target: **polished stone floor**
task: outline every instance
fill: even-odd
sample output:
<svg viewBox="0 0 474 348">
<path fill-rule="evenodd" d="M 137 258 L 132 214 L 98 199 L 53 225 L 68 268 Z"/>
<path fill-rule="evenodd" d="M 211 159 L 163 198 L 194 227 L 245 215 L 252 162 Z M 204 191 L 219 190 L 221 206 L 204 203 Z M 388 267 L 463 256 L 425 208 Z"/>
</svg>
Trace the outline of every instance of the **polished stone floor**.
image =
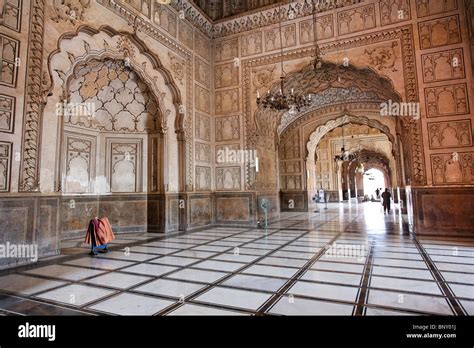
<svg viewBox="0 0 474 348">
<path fill-rule="evenodd" d="M 163 237 L 155 234 L 120 234 L 112 244 L 112 252 L 94 257 L 88 256 L 88 248 L 79 239 L 63 243 L 62 255 L 42 260 L 34 267 L 23 268 L 0 277 L 0 315 L 11 315 L 276 315 L 474 315 L 474 239 L 465 238 L 415 237 L 408 233 L 405 219 L 395 210 L 385 216 L 379 203 L 350 204 L 346 203 L 319 207 L 319 212 L 303 213 L 281 213 L 281 220 L 271 224 L 267 230 L 229 227 L 217 227 L 186 234 Z"/>
</svg>

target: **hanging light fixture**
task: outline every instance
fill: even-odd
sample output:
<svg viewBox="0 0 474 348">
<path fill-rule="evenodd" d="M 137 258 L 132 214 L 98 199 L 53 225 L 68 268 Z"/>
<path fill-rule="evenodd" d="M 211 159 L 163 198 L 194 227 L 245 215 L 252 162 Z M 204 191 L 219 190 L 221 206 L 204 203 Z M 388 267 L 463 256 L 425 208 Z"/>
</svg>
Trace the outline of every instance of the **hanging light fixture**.
<svg viewBox="0 0 474 348">
<path fill-rule="evenodd" d="M 283 61 L 283 52 L 282 29 L 282 21 L 280 17 L 279 26 L 280 50 L 281 61 L 280 62 L 281 67 L 280 86 L 278 92 L 272 92 L 268 90 L 266 95 L 261 98 L 258 90 L 257 93 L 257 97 L 256 101 L 258 106 L 261 106 L 266 109 L 270 109 L 273 111 L 287 111 L 294 113 L 301 111 L 304 108 L 311 105 L 311 95 L 306 96 L 295 92 L 293 88 L 291 88 L 290 95 L 285 94 L 284 82 L 285 76 Z M 281 4 L 279 7 L 279 14 L 281 14 Z"/>
<path fill-rule="evenodd" d="M 334 161 L 337 162 L 341 161 L 344 162 L 350 162 L 358 158 L 359 156 L 358 150 L 357 152 L 352 152 L 352 153 L 345 149 L 344 129 L 344 126 L 342 126 L 342 145 L 340 153 L 334 156 Z"/>
</svg>

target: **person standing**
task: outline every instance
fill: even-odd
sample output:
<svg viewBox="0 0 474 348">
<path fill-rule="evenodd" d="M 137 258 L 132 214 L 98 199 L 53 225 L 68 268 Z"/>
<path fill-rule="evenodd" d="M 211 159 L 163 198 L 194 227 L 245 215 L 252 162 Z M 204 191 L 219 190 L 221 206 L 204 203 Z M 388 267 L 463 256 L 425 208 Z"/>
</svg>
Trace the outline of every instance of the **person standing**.
<svg viewBox="0 0 474 348">
<path fill-rule="evenodd" d="M 383 203 L 384 213 L 388 211 L 389 214 L 390 212 L 391 195 L 388 189 L 387 187 L 385 190 L 386 191 L 382 193 L 382 199 Z"/>
<path fill-rule="evenodd" d="M 380 197 L 380 191 L 377 187 L 376 191 L 375 189 L 376 197 L 378 200 Z"/>
</svg>

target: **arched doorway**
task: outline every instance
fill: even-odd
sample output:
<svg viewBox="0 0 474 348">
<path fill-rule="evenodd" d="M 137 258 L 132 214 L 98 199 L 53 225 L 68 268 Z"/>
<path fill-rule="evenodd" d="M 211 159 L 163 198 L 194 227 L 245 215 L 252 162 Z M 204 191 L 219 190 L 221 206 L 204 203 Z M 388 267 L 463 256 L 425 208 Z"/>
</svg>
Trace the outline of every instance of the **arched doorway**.
<svg viewBox="0 0 474 348">
<path fill-rule="evenodd" d="M 57 130 L 56 152 L 45 156 L 46 160 L 56 161 L 55 190 L 63 195 L 62 214 L 67 223 L 62 228 L 62 239 L 82 233 L 89 219 L 95 216 L 107 216 L 117 232 L 138 231 L 163 232 L 181 229 L 186 223 L 170 204 L 178 205 L 178 194 L 185 189 L 186 148 L 183 123 L 185 110 L 182 103 L 180 92 L 171 75 L 163 66 L 160 61 L 135 34 L 118 32 L 106 25 L 98 30 L 83 26 L 77 32 L 63 35 L 58 42 L 58 48 L 49 56 L 49 66 L 52 76 L 49 99 L 45 109 L 45 117 L 56 116 Z"/>
</svg>

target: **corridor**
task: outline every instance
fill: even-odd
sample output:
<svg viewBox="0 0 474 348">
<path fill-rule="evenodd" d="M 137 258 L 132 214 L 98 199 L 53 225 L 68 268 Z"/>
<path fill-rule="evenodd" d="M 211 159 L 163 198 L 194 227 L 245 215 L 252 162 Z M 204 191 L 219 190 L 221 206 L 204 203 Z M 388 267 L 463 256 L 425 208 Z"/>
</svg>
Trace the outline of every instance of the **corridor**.
<svg viewBox="0 0 474 348">
<path fill-rule="evenodd" d="M 0 315 L 284 315 L 474 315 L 474 240 L 466 238 L 415 237 L 408 232 L 405 219 L 396 209 L 384 216 L 380 203 L 329 204 L 327 210 L 321 204 L 315 213 L 281 213 L 281 220 L 270 224 L 267 230 L 229 227 L 217 227 L 181 235 L 161 236 L 157 234 L 118 234 L 109 254 L 90 257 L 88 247 L 81 239 L 64 242 L 63 255 L 42 260 L 34 267 L 23 268 L 15 273 L 0 273 Z"/>
</svg>

